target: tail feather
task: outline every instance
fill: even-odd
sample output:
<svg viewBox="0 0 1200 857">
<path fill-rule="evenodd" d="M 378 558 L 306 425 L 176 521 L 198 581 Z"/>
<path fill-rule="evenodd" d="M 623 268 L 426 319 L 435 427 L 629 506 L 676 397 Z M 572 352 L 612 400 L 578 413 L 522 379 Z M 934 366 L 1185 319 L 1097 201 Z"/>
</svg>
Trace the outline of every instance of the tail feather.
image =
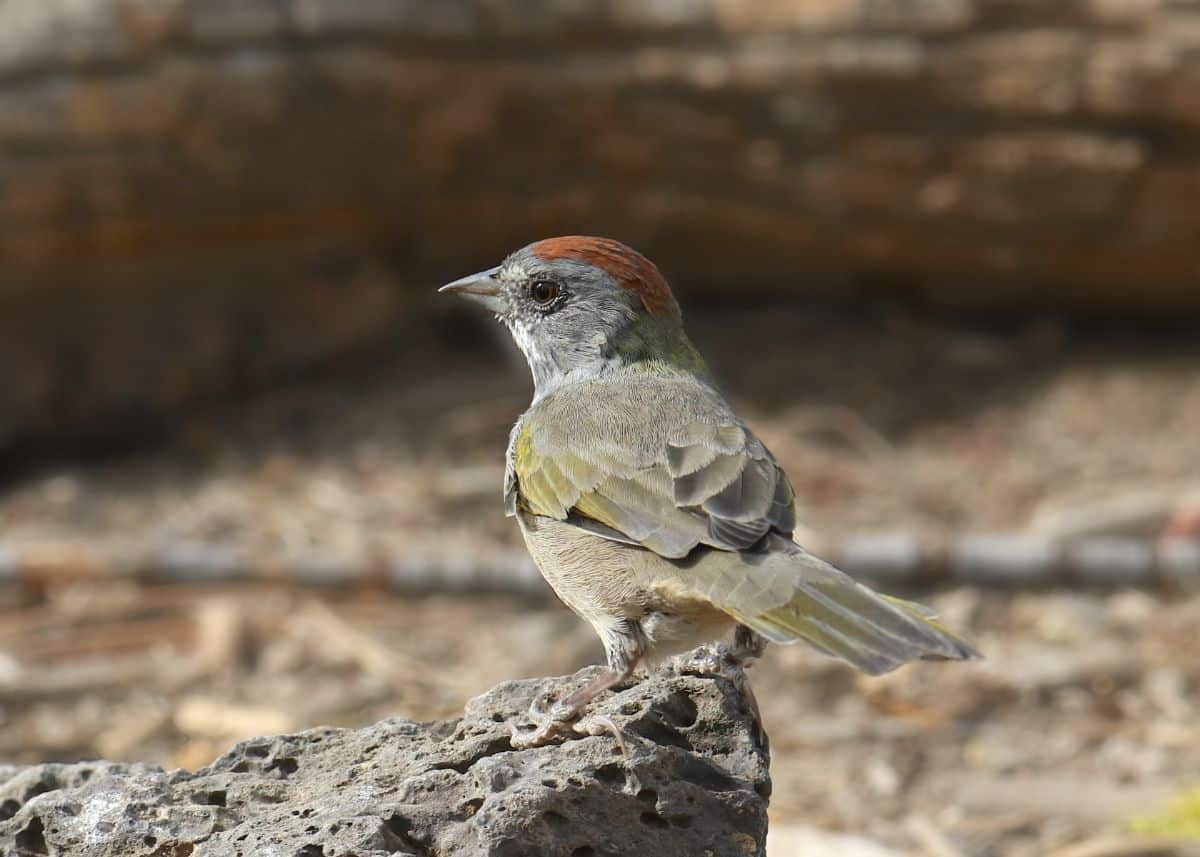
<svg viewBox="0 0 1200 857">
<path fill-rule="evenodd" d="M 678 574 L 684 575 L 702 597 L 772 642 L 788 644 L 802 640 L 822 652 L 844 660 L 868 674 L 879 675 L 915 660 L 969 660 L 981 657 L 973 647 L 936 622 L 933 611 L 919 604 L 879 594 L 782 536 L 772 534 L 757 549 L 738 553 L 716 550 L 705 551 L 678 567 Z"/>
<path fill-rule="evenodd" d="M 755 616 L 735 615 L 738 620 L 774 642 L 787 644 L 802 640 L 823 652 L 842 659 L 869 675 L 880 675 L 915 660 L 967 660 L 980 658 L 979 653 L 969 644 L 952 634 L 931 618 L 933 613 L 922 605 L 880 595 L 847 577 L 840 579 L 801 583 L 788 603 Z"/>
</svg>

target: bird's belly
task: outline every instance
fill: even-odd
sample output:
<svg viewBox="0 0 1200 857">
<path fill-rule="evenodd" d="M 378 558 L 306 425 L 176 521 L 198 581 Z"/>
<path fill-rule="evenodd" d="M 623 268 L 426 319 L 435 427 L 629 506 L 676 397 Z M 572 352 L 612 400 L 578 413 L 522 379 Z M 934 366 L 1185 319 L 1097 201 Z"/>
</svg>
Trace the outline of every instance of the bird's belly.
<svg viewBox="0 0 1200 857">
<path fill-rule="evenodd" d="M 603 639 L 622 623 L 636 623 L 648 646 L 647 659 L 652 662 L 728 636 L 736 622 L 697 593 L 689 591 L 685 574 L 672 564 L 646 549 L 605 539 L 558 520 L 522 514 L 518 517 L 529 553 L 559 598 L 580 617 L 589 622 Z"/>
</svg>

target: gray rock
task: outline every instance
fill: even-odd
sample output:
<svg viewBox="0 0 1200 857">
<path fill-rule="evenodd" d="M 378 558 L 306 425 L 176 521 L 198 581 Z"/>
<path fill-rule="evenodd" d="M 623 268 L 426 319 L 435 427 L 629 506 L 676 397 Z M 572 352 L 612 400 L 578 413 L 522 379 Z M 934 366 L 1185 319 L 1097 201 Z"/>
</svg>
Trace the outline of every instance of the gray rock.
<svg viewBox="0 0 1200 857">
<path fill-rule="evenodd" d="M 325 728 L 240 743 L 208 767 L 193 772 L 100 762 L 0 769 L 0 854 L 68 857 L 416 857 L 462 855 L 558 855 L 576 857 L 607 855 L 763 855 L 770 784 L 768 750 L 757 742 L 754 721 L 742 696 L 725 679 L 664 674 L 605 697 L 593 711 L 611 717 L 624 734 L 629 756 L 622 756 L 612 736 L 574 737 L 553 746 L 518 752 L 509 748 L 509 721 L 523 717 L 531 701 L 549 682 L 569 690 L 594 675 L 594 668 L 562 679 L 507 682 L 469 703 L 461 720 L 419 724 L 395 718 L 358 730 Z"/>
</svg>

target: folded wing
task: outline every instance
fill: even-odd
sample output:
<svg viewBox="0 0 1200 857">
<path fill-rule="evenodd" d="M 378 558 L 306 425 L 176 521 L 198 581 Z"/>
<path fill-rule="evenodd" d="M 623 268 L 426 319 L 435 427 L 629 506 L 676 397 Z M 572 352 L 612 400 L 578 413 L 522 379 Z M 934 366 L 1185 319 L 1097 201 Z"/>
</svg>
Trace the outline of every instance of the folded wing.
<svg viewBox="0 0 1200 857">
<path fill-rule="evenodd" d="M 683 558 L 699 545 L 732 552 L 753 547 L 771 532 L 790 537 L 794 527 L 794 495 L 786 477 L 761 442 L 733 416 L 726 404 L 710 389 L 695 385 L 689 407 L 680 408 L 678 390 L 661 418 L 646 417 L 636 402 L 614 412 L 635 417 L 627 425 L 613 419 L 613 402 L 607 402 L 605 421 L 581 408 L 572 419 L 541 418 L 535 410 L 516 428 L 510 451 L 510 473 L 506 488 L 510 512 L 519 507 L 533 514 L 566 520 L 605 537 L 638 544 L 667 558 Z"/>
</svg>

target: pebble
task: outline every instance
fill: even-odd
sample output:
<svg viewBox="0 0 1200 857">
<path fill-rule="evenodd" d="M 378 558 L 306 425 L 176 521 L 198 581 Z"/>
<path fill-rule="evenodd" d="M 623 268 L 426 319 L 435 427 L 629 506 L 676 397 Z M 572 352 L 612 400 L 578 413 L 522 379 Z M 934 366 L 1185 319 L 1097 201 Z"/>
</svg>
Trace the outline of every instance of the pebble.
<svg viewBox="0 0 1200 857">
<path fill-rule="evenodd" d="M 901 777 L 889 761 L 881 757 L 875 757 L 868 761 L 865 771 L 865 776 L 867 784 L 872 793 L 879 797 L 893 797 L 898 794 L 902 785 Z"/>
</svg>

